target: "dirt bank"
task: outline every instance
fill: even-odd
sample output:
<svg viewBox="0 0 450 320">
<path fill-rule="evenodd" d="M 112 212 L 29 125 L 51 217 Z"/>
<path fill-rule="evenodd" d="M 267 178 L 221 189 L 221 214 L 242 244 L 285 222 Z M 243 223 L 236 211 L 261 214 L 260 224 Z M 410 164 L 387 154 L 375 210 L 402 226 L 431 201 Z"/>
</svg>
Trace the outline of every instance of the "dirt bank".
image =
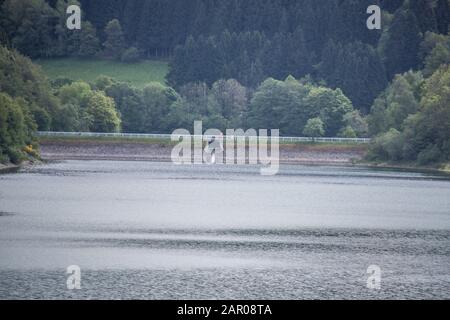
<svg viewBox="0 0 450 320">
<path fill-rule="evenodd" d="M 14 173 L 20 170 L 21 169 L 30 167 L 34 165 L 39 164 L 42 162 L 36 159 L 31 161 L 30 160 L 24 161 L 19 165 L 17 165 L 10 163 L 0 163 L 0 174 Z"/>
<path fill-rule="evenodd" d="M 6 164 L 0 163 L 0 174 L 13 172 L 18 170 L 19 168 L 19 166 L 12 164 Z"/>
<path fill-rule="evenodd" d="M 41 140 L 41 157 L 45 160 L 120 160 L 143 161 L 171 161 L 172 145 L 161 143 L 110 141 L 97 141 L 69 140 L 65 141 L 57 140 Z M 312 164 L 345 165 L 350 165 L 362 159 L 366 152 L 366 145 L 333 145 L 311 144 L 298 144 L 294 145 L 280 145 L 280 162 L 285 163 Z"/>
</svg>

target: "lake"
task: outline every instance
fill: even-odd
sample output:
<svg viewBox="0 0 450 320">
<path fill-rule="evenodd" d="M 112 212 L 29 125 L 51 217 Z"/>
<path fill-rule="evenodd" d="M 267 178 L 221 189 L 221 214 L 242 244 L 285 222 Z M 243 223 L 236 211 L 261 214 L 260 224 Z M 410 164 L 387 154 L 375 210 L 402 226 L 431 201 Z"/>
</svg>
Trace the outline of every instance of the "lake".
<svg viewBox="0 0 450 320">
<path fill-rule="evenodd" d="M 103 161 L 63 161 L 37 166 L 14 174 L 0 175 L 0 299 L 294 299 L 450 299 L 450 179 L 434 174 L 350 167 L 281 166 L 278 176 L 260 176 L 258 166 L 177 166 L 170 163 Z M 81 270 L 81 290 L 67 290 L 66 267 L 77 264 Z M 372 265 L 378 266 L 382 270 L 379 290 L 367 288 L 367 268 Z"/>
</svg>

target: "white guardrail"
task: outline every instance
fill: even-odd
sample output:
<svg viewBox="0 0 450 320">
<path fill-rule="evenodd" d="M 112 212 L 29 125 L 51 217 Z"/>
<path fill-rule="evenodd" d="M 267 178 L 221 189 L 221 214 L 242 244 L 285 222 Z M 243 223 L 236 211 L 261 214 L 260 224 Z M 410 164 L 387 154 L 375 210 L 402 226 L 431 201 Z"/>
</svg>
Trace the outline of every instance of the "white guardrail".
<svg viewBox="0 0 450 320">
<path fill-rule="evenodd" d="M 82 132 L 53 132 L 41 131 L 37 132 L 37 136 L 44 137 L 96 137 L 103 138 L 108 137 L 130 139 L 136 138 L 161 139 L 171 140 L 171 134 L 143 134 L 121 133 L 104 133 Z M 341 143 L 366 144 L 370 143 L 371 139 L 369 138 L 349 138 L 327 137 L 314 138 L 308 137 L 279 137 L 280 143 L 291 143 L 306 142 L 329 143 Z M 189 137 L 197 137 L 192 135 Z M 254 137 L 246 137 L 249 138 L 256 138 Z"/>
</svg>

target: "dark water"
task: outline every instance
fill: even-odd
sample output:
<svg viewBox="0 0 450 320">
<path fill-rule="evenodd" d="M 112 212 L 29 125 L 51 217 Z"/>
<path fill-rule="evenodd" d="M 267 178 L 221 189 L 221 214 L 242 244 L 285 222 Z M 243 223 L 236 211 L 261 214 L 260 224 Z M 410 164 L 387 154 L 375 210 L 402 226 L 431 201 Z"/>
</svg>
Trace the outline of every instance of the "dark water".
<svg viewBox="0 0 450 320">
<path fill-rule="evenodd" d="M 45 165 L 17 174 L 0 176 L 0 299 L 29 298 L 182 299 L 213 299 L 222 298 L 245 299 L 403 299 L 450 299 L 450 181 L 444 177 L 415 173 L 349 168 L 283 166 L 279 175 L 272 177 L 259 176 L 259 168 L 247 166 L 176 166 L 166 163 L 80 161 L 69 161 Z M 66 267 L 77 264 L 81 269 L 81 290 L 68 290 L 66 286 Z M 382 269 L 381 290 L 367 289 L 367 267 L 376 264 Z"/>
</svg>

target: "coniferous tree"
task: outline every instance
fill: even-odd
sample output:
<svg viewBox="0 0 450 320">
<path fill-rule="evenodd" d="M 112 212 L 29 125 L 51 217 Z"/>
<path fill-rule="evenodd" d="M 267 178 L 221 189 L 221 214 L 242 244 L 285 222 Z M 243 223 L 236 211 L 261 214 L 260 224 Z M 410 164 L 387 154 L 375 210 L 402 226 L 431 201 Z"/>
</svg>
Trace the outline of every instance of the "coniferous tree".
<svg viewBox="0 0 450 320">
<path fill-rule="evenodd" d="M 404 2 L 404 0 L 380 0 L 380 4 L 383 9 L 388 11 L 389 12 L 393 13 L 400 7 L 401 7 Z"/>
<path fill-rule="evenodd" d="M 445 34 L 449 31 L 450 19 L 450 5 L 448 0 L 437 0 L 437 3 L 435 11 L 436 11 L 437 26 L 439 33 Z"/>
<path fill-rule="evenodd" d="M 420 29 L 416 18 L 410 9 L 403 7 L 396 11 L 392 24 L 387 32 L 388 32 L 388 38 L 383 52 L 386 69 L 389 77 L 391 78 L 396 74 L 405 72 L 410 69 L 414 69 L 418 67 L 420 61 L 418 55 L 420 44 L 422 39 Z"/>
<path fill-rule="evenodd" d="M 387 81 L 384 68 L 381 59 L 375 50 L 369 45 L 358 42 L 345 45 L 334 43 L 332 40 L 325 48 L 322 54 L 322 61 L 319 67 L 319 74 L 322 79 L 326 80 L 327 84 L 333 88 L 340 88 L 352 101 L 355 106 L 361 109 L 364 113 L 368 113 L 370 107 L 374 99 L 387 85 Z"/>
<path fill-rule="evenodd" d="M 87 21 L 88 22 L 82 22 L 82 26 L 81 30 L 75 32 L 79 32 L 79 45 L 78 52 L 75 54 L 80 57 L 92 57 L 96 55 L 100 50 L 100 43 L 96 33 L 95 29 L 91 23 Z"/>
<path fill-rule="evenodd" d="M 13 0 L 5 0 L 1 7 L 2 16 L 0 21 L 4 30 L 8 35 L 10 44 L 24 54 L 30 57 L 47 57 L 51 56 L 54 45 L 53 39 L 54 35 L 54 26 L 57 22 L 59 17 L 56 11 L 43 0 L 38 0 L 34 1 L 28 0 L 23 0 L 19 1 Z"/>
<path fill-rule="evenodd" d="M 103 45 L 104 45 L 104 54 L 109 57 L 112 57 L 116 59 L 120 58 L 125 49 L 125 41 L 123 31 L 120 23 L 118 19 L 114 19 L 107 23 L 104 31 L 106 36 L 106 40 Z"/>
<path fill-rule="evenodd" d="M 437 31 L 437 22 L 436 15 L 434 7 L 435 1 L 433 0 L 416 0 L 408 2 L 412 11 L 415 15 L 417 19 L 418 25 L 421 31 L 422 32 L 429 31 L 433 31 L 433 32 Z"/>
</svg>

